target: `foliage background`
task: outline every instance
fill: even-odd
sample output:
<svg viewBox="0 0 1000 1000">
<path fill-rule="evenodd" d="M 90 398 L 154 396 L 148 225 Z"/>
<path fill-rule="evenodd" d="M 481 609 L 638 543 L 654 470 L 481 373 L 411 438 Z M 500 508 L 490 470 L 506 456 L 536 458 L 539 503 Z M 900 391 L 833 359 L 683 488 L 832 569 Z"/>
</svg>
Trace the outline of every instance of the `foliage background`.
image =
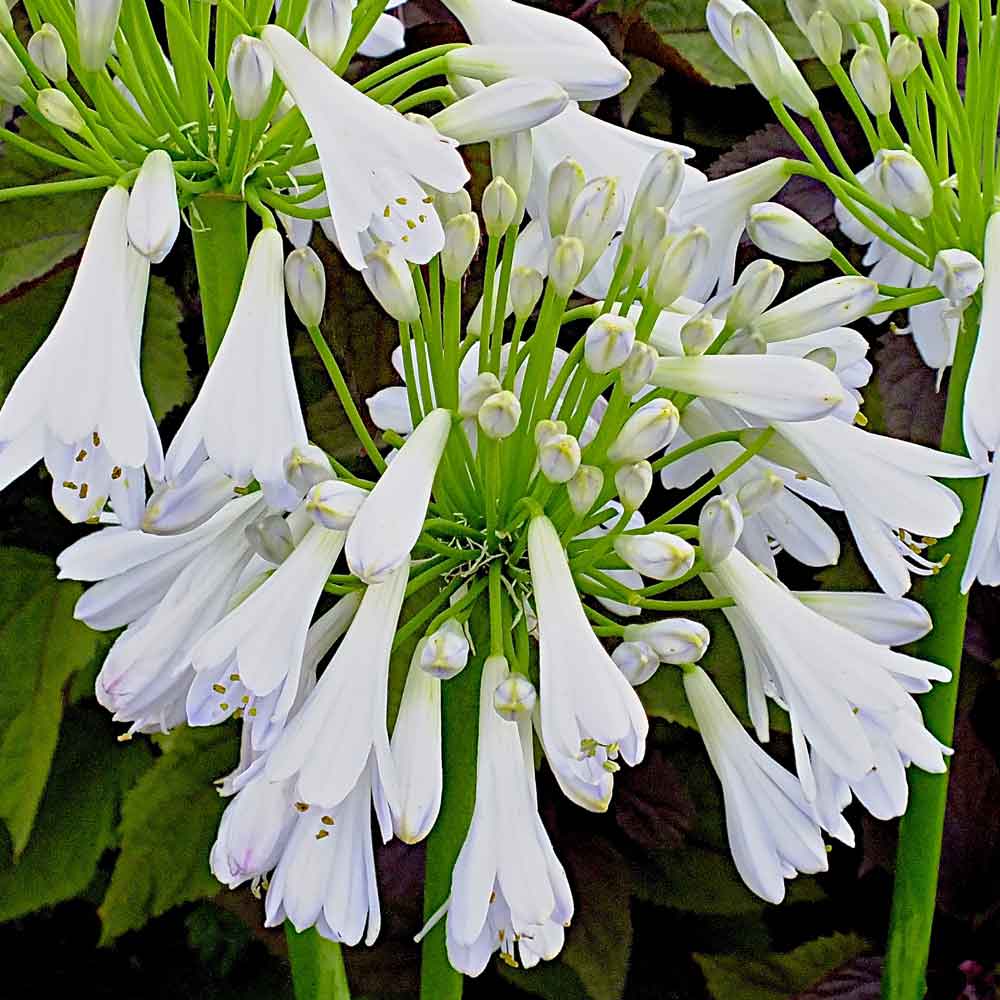
<svg viewBox="0 0 1000 1000">
<path fill-rule="evenodd" d="M 166 737 L 117 743 L 115 729 L 93 698 L 93 679 L 112 637 L 94 634 L 71 618 L 80 585 L 55 580 L 54 556 L 80 534 L 53 511 L 45 471 L 39 468 L 0 493 L 0 945 L 10 975 L 43 991 L 71 988 L 93 997 L 291 997 L 282 933 L 260 930 L 261 906 L 247 891 L 222 891 L 208 871 L 207 854 L 223 804 L 211 783 L 234 765 L 238 739 L 233 729 L 181 730 Z M 561 959 L 526 974 L 497 964 L 468 986 L 467 996 L 588 1000 L 869 1000 L 877 997 L 891 886 L 895 827 L 852 814 L 858 848 L 832 847 L 829 873 L 793 882 L 783 906 L 768 907 L 742 887 L 727 853 L 718 791 L 674 675 L 664 671 L 640 690 L 654 721 L 647 762 L 619 776 L 614 804 L 606 816 L 592 816 L 565 804 L 544 767 L 539 780 L 543 816 L 575 889 L 579 910 Z M 588 24 L 629 64 L 634 80 L 626 92 L 598 108 L 601 117 L 697 148 L 697 165 L 715 177 L 795 149 L 766 106 L 714 44 L 704 27 L 704 0 L 552 0 L 543 5 Z M 982 591 L 973 594 L 930 979 L 932 998 L 994 999 L 1000 923 L 1000 757 L 997 598 Z M 50 328 L 65 298 L 98 197 L 87 194 L 4 204 L 0 232 L 0 399 Z M 189 240 L 186 235 L 153 280 L 142 355 L 143 381 L 166 441 L 176 428 L 205 369 L 197 288 Z M 374 1000 L 415 997 L 422 852 L 395 842 L 377 852 L 385 921 L 379 945 L 347 955 L 354 996 Z M 357 278 L 319 236 L 314 244 L 328 265 L 329 297 L 324 334 L 341 361 L 359 401 L 394 378 L 388 360 L 394 333 Z M 878 375 L 866 393 L 866 412 L 876 431 L 936 443 L 944 402 L 908 337 L 866 324 Z M 304 334 L 293 325 L 293 353 L 312 438 L 347 462 L 360 462 L 346 421 Z M 437 0 L 411 0 L 403 9 L 411 48 L 462 39 L 460 28 Z M 742 705 L 741 669 L 733 638 L 717 615 L 708 667 L 733 704 Z M 831 200 L 817 185 L 799 177 L 780 197 L 836 239 Z M 7 147 L 0 148 L 0 186 L 48 179 L 49 169 Z M 819 574 L 824 585 L 842 590 L 871 585 L 839 525 L 845 553 L 839 566 Z M 862 167 L 864 151 L 835 94 L 826 89 L 823 101 L 849 162 Z M 753 2 L 797 58 L 807 50 L 779 0 Z M 823 275 L 820 266 L 789 267 L 785 295 Z M 786 561 L 787 581 L 808 588 L 811 574 Z M 483 149 L 472 148 L 469 159 L 481 184 L 487 162 Z M 810 82 L 823 87 L 825 70 L 806 61 Z M 773 750 L 787 761 L 790 747 L 779 732 Z"/>
</svg>

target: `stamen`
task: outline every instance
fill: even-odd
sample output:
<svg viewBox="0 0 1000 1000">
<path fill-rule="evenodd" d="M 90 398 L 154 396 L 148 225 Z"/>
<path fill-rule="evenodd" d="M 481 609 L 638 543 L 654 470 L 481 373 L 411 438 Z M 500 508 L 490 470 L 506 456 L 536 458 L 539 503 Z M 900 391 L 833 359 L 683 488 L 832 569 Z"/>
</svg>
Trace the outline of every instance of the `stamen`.
<svg viewBox="0 0 1000 1000">
<path fill-rule="evenodd" d="M 308 804 L 304 802 L 299 801 L 294 804 L 296 809 L 297 810 L 302 813 L 307 812 L 309 808 Z"/>
<path fill-rule="evenodd" d="M 101 439 L 95 430 L 92 434 L 92 442 L 94 447 L 100 447 L 101 443 Z"/>
<path fill-rule="evenodd" d="M 82 462 L 86 458 L 87 454 L 86 450 L 81 448 L 81 449 L 76 456 L 75 459 L 76 462 Z"/>
<path fill-rule="evenodd" d="M 112 480 L 118 480 L 122 475 L 122 470 L 120 466 L 115 466 L 111 472 L 111 476 Z"/>
</svg>

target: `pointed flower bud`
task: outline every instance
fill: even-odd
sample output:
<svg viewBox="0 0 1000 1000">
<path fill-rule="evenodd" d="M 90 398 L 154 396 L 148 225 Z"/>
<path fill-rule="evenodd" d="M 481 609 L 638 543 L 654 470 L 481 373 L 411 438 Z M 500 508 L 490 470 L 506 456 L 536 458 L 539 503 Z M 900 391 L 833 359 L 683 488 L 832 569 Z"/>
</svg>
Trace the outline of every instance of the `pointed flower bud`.
<svg viewBox="0 0 1000 1000">
<path fill-rule="evenodd" d="M 312 487 L 306 495 L 305 509 L 316 523 L 330 530 L 345 531 L 351 526 L 362 504 L 370 494 L 365 490 L 339 480 L 329 479 Z"/>
<path fill-rule="evenodd" d="M 122 0 L 78 0 L 75 4 L 75 16 L 80 57 L 84 69 L 94 73 L 103 69 L 109 55 L 117 28 Z"/>
<path fill-rule="evenodd" d="M 295 544 L 291 530 L 285 518 L 277 514 L 269 514 L 247 526 L 244 531 L 247 542 L 253 551 L 262 558 L 275 565 L 280 565 L 292 552 Z"/>
<path fill-rule="evenodd" d="M 737 501 L 744 517 L 749 517 L 760 512 L 781 494 L 784 489 L 784 481 L 775 473 L 769 470 L 763 476 L 749 480 L 740 487 L 737 493 Z"/>
<path fill-rule="evenodd" d="M 586 184 L 586 176 L 581 165 L 571 158 L 567 157 L 557 163 L 549 175 L 548 190 L 548 219 L 550 232 L 553 237 L 563 235 L 567 226 L 573 206 L 578 196 Z"/>
<path fill-rule="evenodd" d="M 485 371 L 479 373 L 465 384 L 461 392 L 459 402 L 459 412 L 462 417 L 469 418 L 475 418 L 488 398 L 501 391 L 502 386 L 497 376 L 491 372 Z"/>
<path fill-rule="evenodd" d="M 574 436 L 564 433 L 549 437 L 538 446 L 538 460 L 541 473 L 549 481 L 555 483 L 567 483 L 574 477 L 580 466 L 581 460 L 580 444 Z"/>
<path fill-rule="evenodd" d="M 579 516 L 587 514 L 592 508 L 603 489 L 604 481 L 604 475 L 601 469 L 595 466 L 587 465 L 581 465 L 574 476 L 567 484 L 567 491 L 573 511 Z"/>
<path fill-rule="evenodd" d="M 502 177 L 495 177 L 486 187 L 482 195 L 481 209 L 486 230 L 490 237 L 497 238 L 503 235 L 515 219 L 518 206 L 517 194 L 508 182 Z"/>
<path fill-rule="evenodd" d="M 313 486 L 334 478 L 334 474 L 328 457 L 322 449 L 312 443 L 307 445 L 294 447 L 286 458 L 284 464 L 285 477 L 296 492 L 304 493 Z"/>
<path fill-rule="evenodd" d="M 875 175 L 891 204 L 896 208 L 918 219 L 927 218 L 933 211 L 933 188 L 924 168 L 912 154 L 902 149 L 880 149 L 875 157 Z"/>
<path fill-rule="evenodd" d="M 632 218 L 647 214 L 658 208 L 662 208 L 669 213 L 681 191 L 685 177 L 684 159 L 678 149 L 669 146 L 663 149 L 650 159 L 640 179 L 631 214 Z"/>
<path fill-rule="evenodd" d="M 478 411 L 478 423 L 484 434 L 491 439 L 497 440 L 509 437 L 516 430 L 521 414 L 521 405 L 515 394 L 507 390 L 503 390 L 488 397 Z"/>
<path fill-rule="evenodd" d="M 551 439 L 567 433 L 567 426 L 565 422 L 561 420 L 542 419 L 536 424 L 533 437 L 536 448 L 539 448 Z"/>
<path fill-rule="evenodd" d="M 626 641 L 617 646 L 612 653 L 612 659 L 632 686 L 636 687 L 648 681 L 656 672 L 660 664 L 660 660 L 651 646 L 643 641 Z"/>
<path fill-rule="evenodd" d="M 584 358 L 587 366 L 593 373 L 606 374 L 622 366 L 628 358 L 635 343 L 635 325 L 626 317 L 608 313 L 599 317 L 590 324 L 585 335 Z"/>
<path fill-rule="evenodd" d="M 541 296 L 544 284 L 544 280 L 539 271 L 534 268 L 521 265 L 513 268 L 510 281 L 509 294 L 515 317 L 519 320 L 525 320 L 531 316 Z"/>
<path fill-rule="evenodd" d="M 686 356 L 696 356 L 704 354 L 715 340 L 719 333 L 720 327 L 718 322 L 707 309 L 703 309 L 685 321 L 680 331 L 680 342 Z"/>
<path fill-rule="evenodd" d="M 923 38 L 938 34 L 939 19 L 937 12 L 931 4 L 920 0 L 911 0 L 904 8 L 904 14 L 906 25 L 913 34 L 919 38 Z"/>
<path fill-rule="evenodd" d="M 478 217 L 474 213 L 470 212 L 454 216 L 445 227 L 445 240 L 441 255 L 442 273 L 447 281 L 459 281 L 468 269 L 479 245 L 480 233 Z"/>
<path fill-rule="evenodd" d="M 458 215 L 471 212 L 472 210 L 471 196 L 465 188 L 461 188 L 453 192 L 445 192 L 437 191 L 433 192 L 434 208 L 443 226 L 453 218 Z"/>
<path fill-rule="evenodd" d="M 890 78 L 896 82 L 903 82 L 918 68 L 922 61 L 922 52 L 919 44 L 907 36 L 899 35 L 893 40 L 887 59 L 887 67 Z"/>
<path fill-rule="evenodd" d="M 513 222 L 519 224 L 523 217 L 526 200 L 529 194 L 533 170 L 533 143 L 531 130 L 526 130 L 495 138 L 490 143 L 491 168 L 493 176 L 503 176 L 514 190 L 518 199 L 518 209 Z"/>
<path fill-rule="evenodd" d="M 805 32 L 810 44 L 820 61 L 826 66 L 832 66 L 840 63 L 843 47 L 843 33 L 838 21 L 826 10 L 821 8 L 814 12 L 807 22 Z"/>
<path fill-rule="evenodd" d="M 67 53 L 59 32 L 52 24 L 44 23 L 28 40 L 27 51 L 35 64 L 49 80 L 57 84 L 66 81 L 68 76 Z"/>
<path fill-rule="evenodd" d="M 345 48 L 352 26 L 352 12 L 354 5 L 351 0 L 309 0 L 305 19 L 306 35 L 309 49 L 324 63 L 332 69 L 336 66 Z"/>
<path fill-rule="evenodd" d="M 675 405 L 669 399 L 655 399 L 640 407 L 625 423 L 608 451 L 608 459 L 614 463 L 633 462 L 647 458 L 666 447 L 673 439 L 679 427 L 680 415 Z"/>
<path fill-rule="evenodd" d="M 428 674 L 441 680 L 448 680 L 458 675 L 467 666 L 470 649 L 470 645 L 462 625 L 457 619 L 449 618 L 436 631 L 424 639 L 420 650 L 419 665 Z"/>
<path fill-rule="evenodd" d="M 326 300 L 326 277 L 322 261 L 311 247 L 305 246 L 291 252 L 286 259 L 284 271 L 286 293 L 294 311 L 302 324 L 307 327 L 318 327 L 322 319 Z"/>
<path fill-rule="evenodd" d="M 834 245 L 805 219 L 785 206 L 774 202 L 764 202 L 752 206 L 748 214 L 747 231 L 751 240 L 764 252 L 782 258 L 799 262 L 814 262 L 828 259 Z"/>
<path fill-rule="evenodd" d="M 127 218 L 128 236 L 134 248 L 154 264 L 160 263 L 173 247 L 180 229 L 180 216 L 175 177 L 171 158 L 165 150 L 155 149 L 146 156 L 130 195 Z"/>
<path fill-rule="evenodd" d="M 632 642 L 642 642 L 649 646 L 660 661 L 675 665 L 696 662 L 702 658 L 710 643 L 710 633 L 701 623 L 683 618 L 670 618 L 651 623 L 626 626 L 623 633 L 625 640 Z"/>
<path fill-rule="evenodd" d="M 985 275 L 984 267 L 978 259 L 972 254 L 960 249 L 946 249 L 938 252 L 935 258 L 931 279 L 932 284 L 953 304 L 960 305 L 975 294 L 982 283 Z"/>
<path fill-rule="evenodd" d="M 846 325 L 869 313 L 880 299 L 877 283 L 865 277 L 848 275 L 818 283 L 769 310 L 753 323 L 751 332 L 758 334 L 769 343 L 797 338 L 837 326 Z"/>
<path fill-rule="evenodd" d="M 711 241 L 706 230 L 700 226 L 694 226 L 682 235 L 671 239 L 663 252 L 655 274 L 651 274 L 651 285 L 650 290 L 654 303 L 664 310 L 684 293 L 692 281 L 703 269 L 709 253 Z"/>
<path fill-rule="evenodd" d="M 257 118 L 261 113 L 271 92 L 274 71 L 273 59 L 266 45 L 257 38 L 246 35 L 239 35 L 234 39 L 230 52 L 227 70 L 227 77 L 231 88 L 234 107 L 239 118 L 249 121 Z"/>
<path fill-rule="evenodd" d="M 70 132 L 78 133 L 86 126 L 83 117 L 68 97 L 60 91 L 53 88 L 48 88 L 40 91 L 37 96 L 37 109 L 47 121 Z"/>
<path fill-rule="evenodd" d="M 622 221 L 624 206 L 619 190 L 617 178 L 599 177 L 589 182 L 580 192 L 573 204 L 565 232 L 568 237 L 575 237 L 583 241 L 584 255 L 580 278 L 587 275 L 608 247 Z"/>
<path fill-rule="evenodd" d="M 630 464 L 622 465 L 616 470 L 614 479 L 617 492 L 624 508 L 628 511 L 637 510 L 647 498 L 653 485 L 653 472 L 652 467 L 648 461 L 643 460 Z"/>
<path fill-rule="evenodd" d="M 741 536 L 744 523 L 743 515 L 737 497 L 730 495 L 723 495 L 712 498 L 703 507 L 699 517 L 699 538 L 701 550 L 710 566 L 720 562 L 728 556 Z"/>
<path fill-rule="evenodd" d="M 512 672 L 507 675 L 495 689 L 493 702 L 495 711 L 504 720 L 513 722 L 530 718 L 537 699 L 536 689 L 527 677 L 517 672 Z"/>
<path fill-rule="evenodd" d="M 850 64 L 850 77 L 862 100 L 870 112 L 877 117 L 888 115 L 891 109 L 892 100 L 891 85 L 885 60 L 877 49 L 869 45 L 860 45 L 854 55 Z"/>
<path fill-rule="evenodd" d="M 409 323 L 420 318 L 419 304 L 411 273 L 406 261 L 397 247 L 385 242 L 378 244 L 370 254 L 364 258 L 365 267 L 362 271 L 362 276 L 369 289 L 389 315 L 400 322 Z"/>
<path fill-rule="evenodd" d="M 620 382 L 623 390 L 627 397 L 631 398 L 648 384 L 654 370 L 658 356 L 657 350 L 648 343 L 638 342 L 633 345 L 629 356 L 620 371 Z"/>
<path fill-rule="evenodd" d="M 553 239 L 550 252 L 548 268 L 549 279 L 560 298 L 569 298 L 581 277 L 585 253 L 583 241 L 571 236 L 558 236 Z"/>
<path fill-rule="evenodd" d="M 738 279 L 727 309 L 726 318 L 727 325 L 734 329 L 741 329 L 755 320 L 769 308 L 780 291 L 783 283 L 784 271 L 780 266 L 769 260 L 756 260 L 745 268 Z"/>
<path fill-rule="evenodd" d="M 660 581 L 677 579 L 690 571 L 694 564 L 696 552 L 688 542 L 668 532 L 653 532 L 639 535 L 628 534 L 620 536 L 613 543 L 615 551 L 630 567 L 643 576 Z"/>
</svg>

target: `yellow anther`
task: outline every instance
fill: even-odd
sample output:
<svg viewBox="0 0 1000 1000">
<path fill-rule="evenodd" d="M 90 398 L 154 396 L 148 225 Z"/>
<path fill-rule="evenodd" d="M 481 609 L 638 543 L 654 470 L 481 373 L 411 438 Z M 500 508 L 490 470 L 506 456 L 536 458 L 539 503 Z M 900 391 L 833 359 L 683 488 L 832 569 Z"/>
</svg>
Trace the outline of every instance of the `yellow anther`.
<svg viewBox="0 0 1000 1000">
<path fill-rule="evenodd" d="M 309 807 L 307 803 L 300 801 L 295 803 L 295 808 L 300 812 L 304 812 L 308 811 Z"/>
<path fill-rule="evenodd" d="M 226 690 L 225 686 L 219 683 L 217 683 L 212 686 L 214 691 L 220 694 L 224 694 Z"/>
<path fill-rule="evenodd" d="M 115 466 L 112 471 L 111 476 L 112 479 L 115 480 L 119 479 L 122 475 L 123 469 L 119 466 Z"/>
<path fill-rule="evenodd" d="M 334 818 L 328 815 L 321 816 L 321 821 L 324 825 L 329 826 L 335 825 L 335 821 Z"/>
<path fill-rule="evenodd" d="M 76 456 L 75 459 L 76 462 L 81 462 L 85 459 L 87 455 L 87 451 L 85 449 L 81 449 Z"/>
<path fill-rule="evenodd" d="M 329 832 L 326 830 L 320 830 L 315 834 L 315 839 L 320 840 L 327 838 L 329 836 Z"/>
<path fill-rule="evenodd" d="M 88 495 L 89 491 L 89 484 L 85 482 L 81 484 L 78 492 L 81 499 L 86 499 Z"/>
<path fill-rule="evenodd" d="M 99 447 L 101 443 L 101 439 L 95 430 L 92 434 L 92 442 L 94 447 Z"/>
</svg>

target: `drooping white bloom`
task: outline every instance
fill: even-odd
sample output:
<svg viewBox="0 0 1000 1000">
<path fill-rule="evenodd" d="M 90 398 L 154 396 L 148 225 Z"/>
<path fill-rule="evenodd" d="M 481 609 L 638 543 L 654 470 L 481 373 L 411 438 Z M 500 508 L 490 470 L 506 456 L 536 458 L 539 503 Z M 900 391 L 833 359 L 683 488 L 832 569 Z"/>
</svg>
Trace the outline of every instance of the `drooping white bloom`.
<svg viewBox="0 0 1000 1000">
<path fill-rule="evenodd" d="M 358 53 L 369 58 L 380 59 L 403 48 L 405 44 L 405 26 L 401 19 L 384 12 L 378 18 L 369 34 L 362 42 L 358 49 Z M 390 0 L 386 4 L 384 10 L 397 9 L 403 6 L 407 0 Z"/>
<path fill-rule="evenodd" d="M 827 870 L 826 850 L 819 825 L 798 781 L 751 739 L 707 675 L 700 667 L 692 667 L 684 672 L 684 687 L 710 759 L 722 785 L 729 843 L 735 864 L 743 880 L 754 893 L 772 903 L 782 902 L 785 894 L 784 881 L 798 872 L 813 873 Z"/>
<path fill-rule="evenodd" d="M 282 240 L 276 229 L 265 229 L 254 239 L 236 305 L 220 348 L 198 396 L 168 450 L 165 466 L 167 478 L 182 481 L 190 477 L 206 455 L 224 472 L 242 486 L 257 478 L 270 505 L 290 510 L 302 496 L 288 481 L 285 462 L 293 448 L 306 448 L 307 436 L 292 372 L 285 317 Z"/>
<path fill-rule="evenodd" d="M 443 231 L 421 182 L 443 192 L 458 191 L 468 179 L 468 172 L 453 145 L 432 131 L 410 121 L 362 94 L 339 77 L 281 27 L 269 24 L 260 35 L 273 55 L 278 74 L 294 98 L 313 135 L 324 176 L 336 243 L 350 265 L 360 270 L 365 266 L 362 235 L 374 223 L 381 228 L 377 235 L 386 240 L 388 226 L 397 231 L 397 238 L 409 259 L 425 264 L 443 246 Z"/>
<path fill-rule="evenodd" d="M 480 687 L 475 809 L 466 839 L 454 867 L 446 927 L 447 951 L 452 966 L 468 975 L 479 975 L 498 948 L 512 961 L 518 951 L 521 965 L 530 968 L 541 959 L 552 959 L 562 948 L 565 927 L 573 915 L 573 899 L 563 867 L 557 859 L 537 810 L 529 720 L 505 721 L 493 708 L 493 693 L 510 674 L 504 657 L 489 657 L 484 665 Z"/>
<path fill-rule="evenodd" d="M 380 583 L 407 559 L 421 531 L 438 465 L 443 454 L 451 426 L 452 417 L 449 411 L 440 408 L 431 411 L 417 426 L 362 505 L 348 533 L 346 548 L 348 564 L 352 572 L 367 583 Z"/>
<path fill-rule="evenodd" d="M 75 19 L 80 58 L 84 68 L 91 72 L 99 72 L 104 66 L 110 52 L 117 28 L 122 0 L 79 0 L 75 5 Z"/>
<path fill-rule="evenodd" d="M 605 810 L 610 800 L 613 768 L 605 769 L 602 754 L 581 757 L 581 750 L 618 747 L 625 762 L 636 765 L 644 755 L 648 721 L 635 693 L 598 640 L 587 622 L 558 533 L 546 516 L 536 516 L 529 526 L 528 553 L 539 629 L 541 737 L 547 757 L 565 793 L 577 803 L 596 812 Z"/>
<path fill-rule="evenodd" d="M 16 379 L 0 410 L 0 490 L 43 458 L 53 481 L 52 493 L 55 506 L 74 523 L 97 518 L 109 500 L 123 525 L 137 527 L 145 500 L 144 465 L 158 479 L 163 458 L 159 435 L 140 383 L 139 350 L 149 271 L 148 261 L 129 247 L 126 229 L 129 195 L 122 187 L 111 187 L 100 203 L 72 288 L 53 330 Z"/>
<path fill-rule="evenodd" d="M 794 594 L 800 601 L 827 618 L 879 645 L 900 646 L 920 639 L 932 629 L 932 622 L 929 614 L 923 606 L 909 598 L 896 598 L 879 593 L 840 591 L 801 591 Z"/>
</svg>

